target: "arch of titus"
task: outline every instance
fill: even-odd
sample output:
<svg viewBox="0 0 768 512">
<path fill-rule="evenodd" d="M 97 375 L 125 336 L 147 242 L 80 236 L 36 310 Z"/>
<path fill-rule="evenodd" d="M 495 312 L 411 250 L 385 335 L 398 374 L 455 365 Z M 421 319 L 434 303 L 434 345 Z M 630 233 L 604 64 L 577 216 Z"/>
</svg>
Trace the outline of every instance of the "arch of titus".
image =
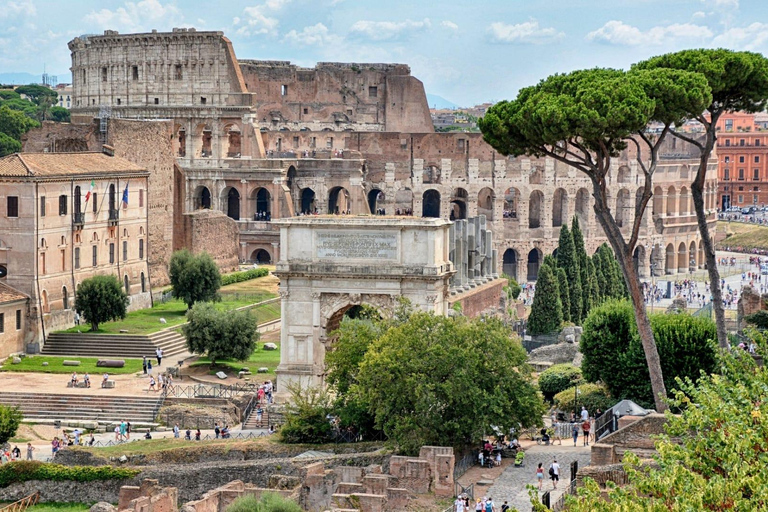
<svg viewBox="0 0 768 512">
<path fill-rule="evenodd" d="M 422 310 L 443 314 L 447 311 L 451 280 L 455 272 L 450 256 L 450 222 L 438 218 L 306 216 L 275 221 L 281 228 L 281 255 L 275 273 L 279 278 L 282 313 L 281 361 L 277 369 L 277 389 L 284 395 L 289 384 L 296 383 L 303 387 L 323 385 L 324 362 L 328 333 L 337 328 L 345 312 L 356 305 L 367 304 L 376 308 L 384 315 L 390 314 L 399 296 L 405 297 Z"/>
</svg>

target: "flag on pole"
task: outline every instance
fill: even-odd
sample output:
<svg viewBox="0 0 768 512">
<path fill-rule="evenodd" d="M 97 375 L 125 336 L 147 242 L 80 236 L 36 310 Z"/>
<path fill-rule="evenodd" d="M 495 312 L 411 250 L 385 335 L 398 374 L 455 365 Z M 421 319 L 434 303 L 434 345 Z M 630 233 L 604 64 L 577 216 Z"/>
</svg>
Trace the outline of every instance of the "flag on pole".
<svg viewBox="0 0 768 512">
<path fill-rule="evenodd" d="M 122 201 L 125 207 L 127 207 L 128 203 L 128 184 L 127 182 L 125 188 L 123 192 Z"/>
<path fill-rule="evenodd" d="M 93 190 L 95 186 L 95 182 L 93 179 L 90 184 L 90 187 L 85 197 L 85 202 L 87 203 L 91 197 L 92 195 Z"/>
</svg>

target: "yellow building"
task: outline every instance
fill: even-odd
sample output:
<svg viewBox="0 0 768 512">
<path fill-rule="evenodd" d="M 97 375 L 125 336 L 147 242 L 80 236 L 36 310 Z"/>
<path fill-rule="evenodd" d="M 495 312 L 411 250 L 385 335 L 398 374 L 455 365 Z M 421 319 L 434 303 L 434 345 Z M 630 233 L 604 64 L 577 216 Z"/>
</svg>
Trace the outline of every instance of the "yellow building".
<svg viewBox="0 0 768 512">
<path fill-rule="evenodd" d="M 124 159 L 105 153 L 22 153 L 0 158 L 0 275 L 5 274 L 0 281 L 29 297 L 24 320 L 24 334 L 15 342 L 19 345 L 12 350 L 3 348 L 6 353 L 36 348 L 27 344 L 42 343 L 48 332 L 69 327 L 74 324 L 74 294 L 80 282 L 95 275 L 114 274 L 121 280 L 131 301 L 129 310 L 151 306 L 147 256 L 148 171 Z"/>
</svg>

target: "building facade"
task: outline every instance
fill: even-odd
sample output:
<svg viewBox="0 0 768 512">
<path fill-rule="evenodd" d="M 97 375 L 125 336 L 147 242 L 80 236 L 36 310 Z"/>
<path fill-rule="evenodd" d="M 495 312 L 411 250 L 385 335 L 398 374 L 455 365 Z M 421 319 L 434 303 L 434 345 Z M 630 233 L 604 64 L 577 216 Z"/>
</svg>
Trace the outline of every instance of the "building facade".
<svg viewBox="0 0 768 512">
<path fill-rule="evenodd" d="M 594 217 L 591 182 L 578 172 L 550 159 L 505 158 L 484 142 L 480 133 L 434 133 L 423 86 L 404 64 L 319 63 L 315 68 L 302 68 L 283 61 L 238 60 L 228 39 L 220 32 L 198 32 L 193 29 L 175 29 L 171 33 L 123 34 L 108 30 L 103 36 L 88 36 L 70 41 L 74 93 L 73 122 L 92 122 L 95 117 L 109 115 L 120 118 L 173 120 L 172 150 L 184 175 L 180 201 L 186 213 L 205 208 L 221 211 L 238 224 L 240 261 L 274 262 L 280 258 L 280 237 L 271 220 L 313 213 L 408 215 L 459 219 L 485 214 L 499 255 L 498 268 L 522 281 L 535 281 L 543 256 L 555 250 L 560 227 L 578 215 L 591 251 L 607 240 Z M 654 180 L 654 199 L 644 217 L 635 261 L 642 275 L 685 272 L 703 265 L 703 253 L 689 191 L 698 161 L 692 148 L 670 137 Z M 622 228 L 628 233 L 643 182 L 631 150 L 615 160 L 609 176 L 610 199 Z M 715 160 L 704 192 L 712 223 L 717 205 Z"/>
<path fill-rule="evenodd" d="M 131 301 L 129 310 L 151 306 L 147 252 L 148 171 L 126 160 L 101 153 L 19 153 L 0 159 L 0 233 L 2 250 L 0 264 L 6 270 L 3 282 L 29 297 L 24 344 L 41 342 L 47 332 L 70 327 L 74 324 L 74 294 L 80 282 L 95 275 L 112 274 L 118 277 Z"/>
<path fill-rule="evenodd" d="M 732 207 L 765 207 L 768 203 L 768 133 L 756 119 L 756 115 L 737 112 L 724 114 L 719 120 L 717 126 L 718 190 L 718 209 L 725 210 Z"/>
</svg>

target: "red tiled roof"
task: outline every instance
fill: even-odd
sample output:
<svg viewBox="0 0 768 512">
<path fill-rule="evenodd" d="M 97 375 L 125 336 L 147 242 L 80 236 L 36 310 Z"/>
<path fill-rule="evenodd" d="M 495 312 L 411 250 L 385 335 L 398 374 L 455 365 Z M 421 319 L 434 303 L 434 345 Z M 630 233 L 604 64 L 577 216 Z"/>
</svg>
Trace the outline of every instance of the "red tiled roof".
<svg viewBox="0 0 768 512">
<path fill-rule="evenodd" d="M 3 283 L 0 283 L 0 303 L 12 302 L 22 300 L 29 298 L 25 294 Z"/>
<path fill-rule="evenodd" d="M 113 157 L 97 152 L 80 152 L 78 153 L 17 153 L 0 159 L 0 177 L 29 177 L 66 176 L 100 174 L 110 174 L 146 172 L 146 169 L 120 157 Z"/>
</svg>

